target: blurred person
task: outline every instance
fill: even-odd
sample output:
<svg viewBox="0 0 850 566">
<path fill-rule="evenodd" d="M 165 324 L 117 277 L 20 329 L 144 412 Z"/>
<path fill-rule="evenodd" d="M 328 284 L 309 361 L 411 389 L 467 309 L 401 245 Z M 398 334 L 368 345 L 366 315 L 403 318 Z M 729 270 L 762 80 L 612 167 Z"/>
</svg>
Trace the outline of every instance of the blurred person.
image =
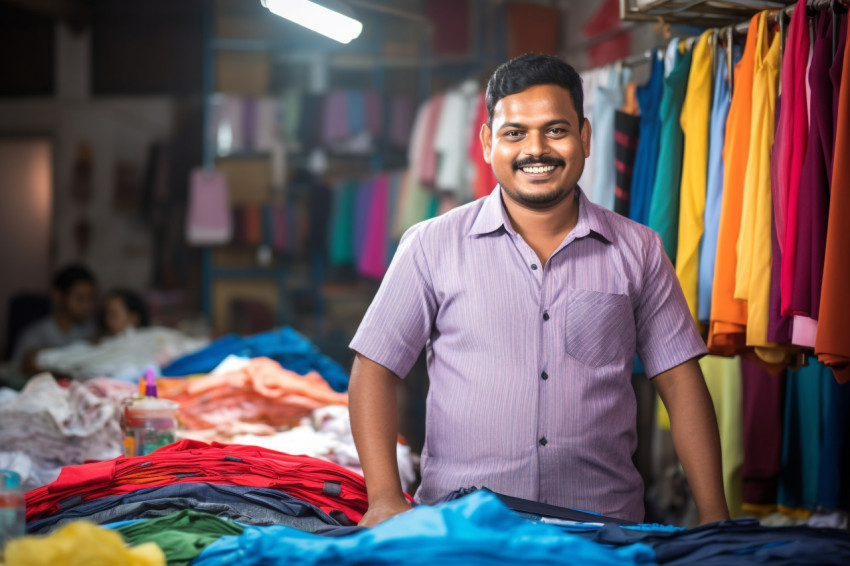
<svg viewBox="0 0 850 566">
<path fill-rule="evenodd" d="M 75 341 L 92 339 L 96 333 L 96 327 L 93 320 L 96 298 L 96 280 L 92 272 L 82 264 L 70 264 L 55 273 L 51 285 L 51 314 L 46 317 L 31 324 L 23 330 L 16 343 L 12 358 L 13 365 L 29 376 L 37 372 L 36 356 L 41 349 L 65 346 Z"/>
<path fill-rule="evenodd" d="M 139 293 L 128 289 L 118 288 L 110 291 L 105 297 L 101 323 L 103 336 L 117 336 L 133 328 L 145 327 L 149 325 L 149 316 L 146 302 Z"/>
</svg>

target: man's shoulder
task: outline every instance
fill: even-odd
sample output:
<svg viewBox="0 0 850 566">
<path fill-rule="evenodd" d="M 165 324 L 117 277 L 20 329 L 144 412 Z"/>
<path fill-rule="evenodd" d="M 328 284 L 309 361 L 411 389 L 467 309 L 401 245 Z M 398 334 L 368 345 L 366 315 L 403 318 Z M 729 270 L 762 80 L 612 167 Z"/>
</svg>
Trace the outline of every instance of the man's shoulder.
<svg viewBox="0 0 850 566">
<path fill-rule="evenodd" d="M 611 229 L 614 244 L 627 245 L 636 243 L 644 245 L 652 245 L 656 239 L 660 239 L 656 231 L 650 228 L 616 212 L 594 203 L 588 201 L 589 206 L 593 207 L 595 214 L 602 218 L 607 222 Z"/>
<path fill-rule="evenodd" d="M 438 216 L 420 222 L 409 229 L 402 238 L 406 239 L 412 237 L 419 239 L 423 246 L 444 245 L 447 241 L 462 242 L 463 237 L 468 235 L 483 205 L 484 198 L 454 208 Z"/>
</svg>

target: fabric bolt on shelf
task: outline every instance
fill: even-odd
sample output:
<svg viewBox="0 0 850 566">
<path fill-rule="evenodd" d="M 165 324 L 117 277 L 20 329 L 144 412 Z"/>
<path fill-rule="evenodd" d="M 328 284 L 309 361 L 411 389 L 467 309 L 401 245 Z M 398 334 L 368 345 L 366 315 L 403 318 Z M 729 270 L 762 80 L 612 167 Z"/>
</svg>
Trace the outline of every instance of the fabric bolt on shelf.
<svg viewBox="0 0 850 566">
<path fill-rule="evenodd" d="M 155 543 L 145 543 L 128 549 L 119 534 L 108 529 L 83 521 L 77 521 L 66 526 L 47 537 L 37 536 L 28 536 L 9 542 L 5 548 L 5 562 L 0 562 L 2 566 L 138 566 L 166 566 L 166 559 L 162 551 Z"/>
<path fill-rule="evenodd" d="M 128 458 L 123 456 L 110 460 L 65 467 L 55 482 L 26 493 L 27 521 L 34 521 L 60 511 L 70 501 L 76 502 L 129 493 L 141 488 L 177 483 L 209 483 L 252 486 L 278 489 L 318 506 L 327 513 L 341 512 L 353 522 L 358 522 L 368 507 L 363 477 L 341 466 L 311 457 L 290 455 L 254 446 L 230 445 L 184 440 L 163 447 L 148 455 Z"/>
<path fill-rule="evenodd" d="M 347 406 L 348 394 L 333 391 L 325 380 L 316 372 L 311 372 L 303 376 L 285 369 L 275 361 L 264 357 L 253 358 L 244 368 L 190 380 L 166 379 L 160 380 L 158 396 L 176 401 L 180 404 L 178 418 L 183 425 L 190 429 L 203 429 L 224 426 L 236 421 L 264 423 L 275 427 L 296 425 L 313 410 L 323 406 L 339 404 Z"/>
<path fill-rule="evenodd" d="M 349 377 L 346 371 L 336 362 L 321 353 L 315 345 L 291 327 L 285 326 L 270 331 L 250 336 L 227 335 L 213 342 L 203 349 L 177 359 L 162 369 L 162 376 L 177 377 L 210 372 L 229 355 L 236 355 L 249 358 L 266 357 L 273 359 L 286 369 L 303 375 L 315 370 L 337 392 L 347 391 Z"/>
<path fill-rule="evenodd" d="M 119 528 L 117 531 L 128 545 L 137 546 L 148 543 L 156 544 L 163 552 L 169 566 L 186 566 L 208 546 L 223 536 L 241 534 L 244 528 L 242 526 L 209 514 L 187 509 L 162 518 L 145 521 Z"/>
<path fill-rule="evenodd" d="M 193 566 L 221 566 L 233 564 L 293 565 L 348 564 L 434 564 L 443 561 L 460 564 L 516 564 L 601 565 L 654 564 L 654 553 L 647 545 L 637 544 L 611 549 L 564 532 L 553 526 L 526 521 L 511 511 L 491 493 L 478 492 L 457 501 L 431 506 L 420 506 L 371 528 L 340 538 L 322 537 L 284 527 L 247 527 L 241 536 L 227 536 L 210 545 L 193 562 Z"/>
<path fill-rule="evenodd" d="M 179 483 L 170 485 L 141 488 L 129 493 L 116 495 L 74 503 L 74 499 L 64 504 L 57 513 L 29 523 L 26 530 L 30 534 L 46 534 L 67 523 L 82 519 L 99 524 L 162 517 L 187 509 L 198 511 L 250 525 L 286 525 L 308 532 L 319 532 L 327 528 L 354 524 L 338 513 L 332 517 L 313 504 L 276 489 L 237 485 L 224 485 L 205 483 Z"/>
</svg>

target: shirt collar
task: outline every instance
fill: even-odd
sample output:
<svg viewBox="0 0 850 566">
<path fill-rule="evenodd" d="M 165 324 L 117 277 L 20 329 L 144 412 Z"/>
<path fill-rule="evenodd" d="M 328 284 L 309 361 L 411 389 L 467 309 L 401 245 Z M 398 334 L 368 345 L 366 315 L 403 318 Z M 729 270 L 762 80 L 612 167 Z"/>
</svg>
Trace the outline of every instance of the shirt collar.
<svg viewBox="0 0 850 566">
<path fill-rule="evenodd" d="M 510 222 L 502 201 L 501 188 L 498 184 L 491 193 L 485 199 L 469 231 L 470 236 L 484 235 L 494 232 L 503 227 L 510 234 L 516 233 Z M 590 202 L 580 188 L 576 186 L 575 193 L 579 203 L 579 218 L 571 234 L 575 238 L 587 236 L 591 232 L 595 232 L 609 242 L 613 241 L 612 229 L 608 220 L 598 206 Z"/>
</svg>

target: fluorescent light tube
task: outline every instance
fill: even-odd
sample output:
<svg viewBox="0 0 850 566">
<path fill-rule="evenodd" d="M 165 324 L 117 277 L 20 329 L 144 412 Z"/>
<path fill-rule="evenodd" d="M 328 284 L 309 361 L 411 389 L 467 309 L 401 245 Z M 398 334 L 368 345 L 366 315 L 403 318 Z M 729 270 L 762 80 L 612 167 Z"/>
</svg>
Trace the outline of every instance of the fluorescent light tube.
<svg viewBox="0 0 850 566">
<path fill-rule="evenodd" d="M 262 0 L 263 5 L 275 14 L 337 41 L 346 44 L 360 35 L 362 31 L 363 24 L 359 21 L 308 0 Z"/>
</svg>

